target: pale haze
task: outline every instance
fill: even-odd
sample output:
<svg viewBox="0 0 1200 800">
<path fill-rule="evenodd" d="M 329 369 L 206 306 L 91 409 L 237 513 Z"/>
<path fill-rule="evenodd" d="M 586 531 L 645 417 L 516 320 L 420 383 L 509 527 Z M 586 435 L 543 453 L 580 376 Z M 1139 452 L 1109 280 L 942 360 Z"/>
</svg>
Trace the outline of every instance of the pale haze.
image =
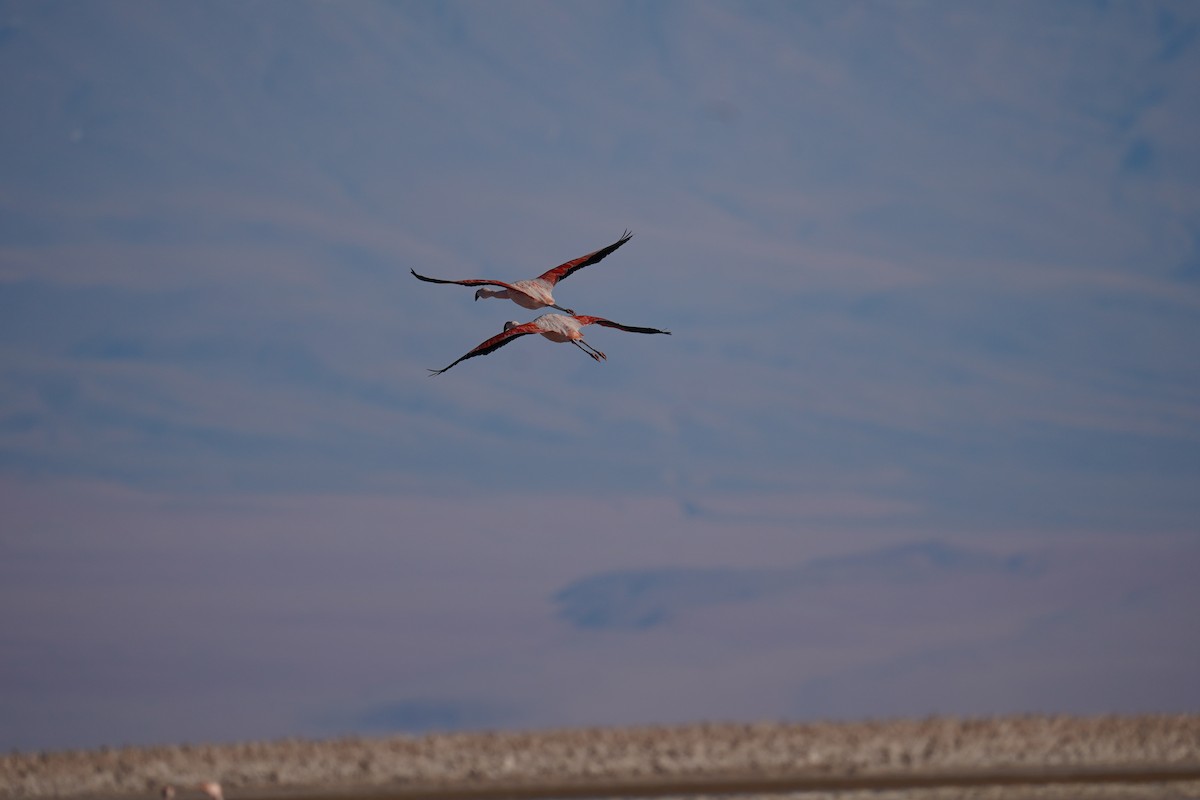
<svg viewBox="0 0 1200 800">
<path fill-rule="evenodd" d="M 1190 2 L 920 3 L 243 3 L 0 3 L 0 748 L 8 750 L 465 729 L 1044 712 L 1081 714 L 1200 711 L 1200 33 L 1200 6 Z M 606 362 L 533 335 L 429 376 L 532 310 L 412 276 L 521 280 L 616 241 L 628 227 L 632 240 L 554 288 L 561 306 L 674 335 L 644 336 L 593 325 L 584 331 Z"/>
</svg>

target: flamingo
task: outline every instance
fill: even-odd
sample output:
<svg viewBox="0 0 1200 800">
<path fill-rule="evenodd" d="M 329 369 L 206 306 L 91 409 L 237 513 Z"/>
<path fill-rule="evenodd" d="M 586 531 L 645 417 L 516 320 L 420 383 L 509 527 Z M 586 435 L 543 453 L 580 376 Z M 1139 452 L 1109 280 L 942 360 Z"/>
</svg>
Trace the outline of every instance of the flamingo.
<svg viewBox="0 0 1200 800">
<path fill-rule="evenodd" d="M 598 362 L 607 358 L 605 354 L 585 343 L 581 328 L 587 325 L 594 324 L 636 333 L 670 335 L 670 331 L 644 327 L 626 326 L 597 316 L 575 315 L 567 316 L 554 313 L 546 313 L 529 322 L 522 324 L 515 321 L 509 321 L 505 323 L 503 332 L 488 339 L 443 369 L 430 370 L 431 376 L 442 374 L 463 360 L 491 353 L 519 337 L 528 334 L 539 334 L 553 342 L 559 343 L 570 342 Z"/>
<path fill-rule="evenodd" d="M 224 800 L 222 788 L 218 782 L 212 781 L 207 781 L 195 785 L 195 788 L 212 800 Z M 160 790 L 160 795 L 163 800 L 174 800 L 176 794 L 176 790 L 174 786 L 170 784 L 164 784 Z"/>
<path fill-rule="evenodd" d="M 574 314 L 573 310 L 561 307 L 554 302 L 552 291 L 557 282 L 569 276 L 579 269 L 598 262 L 627 242 L 633 235 L 627 229 L 619 240 L 601 249 L 564 263 L 545 272 L 536 278 L 509 283 L 501 281 L 482 279 L 444 280 L 423 276 L 410 269 L 413 275 L 420 280 L 428 282 L 472 286 L 501 286 L 500 290 L 481 288 L 476 291 L 475 300 L 482 298 L 493 298 L 510 299 L 521 307 L 532 310 L 545 307 L 551 307 L 570 315 Z"/>
</svg>

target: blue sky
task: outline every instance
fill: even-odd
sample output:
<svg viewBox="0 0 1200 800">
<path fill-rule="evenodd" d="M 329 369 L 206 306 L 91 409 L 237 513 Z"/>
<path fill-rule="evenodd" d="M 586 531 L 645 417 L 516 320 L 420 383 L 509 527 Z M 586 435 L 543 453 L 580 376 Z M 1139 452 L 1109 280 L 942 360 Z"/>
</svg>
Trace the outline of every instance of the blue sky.
<svg viewBox="0 0 1200 800">
<path fill-rule="evenodd" d="M 1199 711 L 1200 648 L 1190 613 L 1200 605 L 1200 359 L 1200 13 L 1192 3 L 140 4 L 0 4 L 0 651 L 0 747 L 21 749 L 454 728 L 973 713 Z M 521 279 L 614 241 L 628 227 L 630 244 L 558 285 L 560 305 L 675 335 L 649 338 L 593 326 L 585 332 L 607 363 L 533 337 L 427 377 L 528 311 L 409 275 Z"/>
</svg>

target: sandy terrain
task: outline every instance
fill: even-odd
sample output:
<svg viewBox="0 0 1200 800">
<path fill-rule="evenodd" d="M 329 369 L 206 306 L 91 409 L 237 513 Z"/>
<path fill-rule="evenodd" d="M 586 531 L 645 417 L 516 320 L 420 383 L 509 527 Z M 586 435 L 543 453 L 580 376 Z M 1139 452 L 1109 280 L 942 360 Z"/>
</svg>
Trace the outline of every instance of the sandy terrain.
<svg viewBox="0 0 1200 800">
<path fill-rule="evenodd" d="M 308 791 L 375 787 L 575 780 L 604 776 L 623 780 L 675 776 L 795 773 L 825 775 L 1021 766 L 1102 766 L 1167 765 L 1200 767 L 1200 715 L 1084 718 L 1030 716 L 981 719 L 930 718 L 925 720 L 848 723 L 774 724 L 704 724 L 687 726 L 445 734 L 319 741 L 293 740 L 223 745 L 193 745 L 7 755 L 0 758 L 0 797 L 156 796 L 161 784 L 188 786 L 206 780 L 220 780 L 230 800 L 286 788 Z M 1065 793 L 940 790 L 919 797 L 1200 797 L 1200 782 L 1160 784 L 1151 795 L 1146 787 L 1076 787 Z M 914 797 L 887 792 L 843 794 L 838 797 Z M 180 791 L 179 800 L 201 797 L 196 791 Z"/>
</svg>

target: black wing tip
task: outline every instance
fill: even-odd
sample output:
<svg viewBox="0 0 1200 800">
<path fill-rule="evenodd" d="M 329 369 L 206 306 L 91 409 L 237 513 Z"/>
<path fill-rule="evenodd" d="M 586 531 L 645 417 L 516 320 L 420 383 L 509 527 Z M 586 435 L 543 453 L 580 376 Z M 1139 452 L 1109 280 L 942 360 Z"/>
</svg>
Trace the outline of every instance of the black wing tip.
<svg viewBox="0 0 1200 800">
<path fill-rule="evenodd" d="M 610 327 L 636 333 L 653 334 L 660 334 L 671 335 L 671 331 L 663 329 L 658 329 L 649 327 L 635 326 L 627 325 L 603 318 L 596 317 L 593 321 L 601 326 Z"/>
</svg>

